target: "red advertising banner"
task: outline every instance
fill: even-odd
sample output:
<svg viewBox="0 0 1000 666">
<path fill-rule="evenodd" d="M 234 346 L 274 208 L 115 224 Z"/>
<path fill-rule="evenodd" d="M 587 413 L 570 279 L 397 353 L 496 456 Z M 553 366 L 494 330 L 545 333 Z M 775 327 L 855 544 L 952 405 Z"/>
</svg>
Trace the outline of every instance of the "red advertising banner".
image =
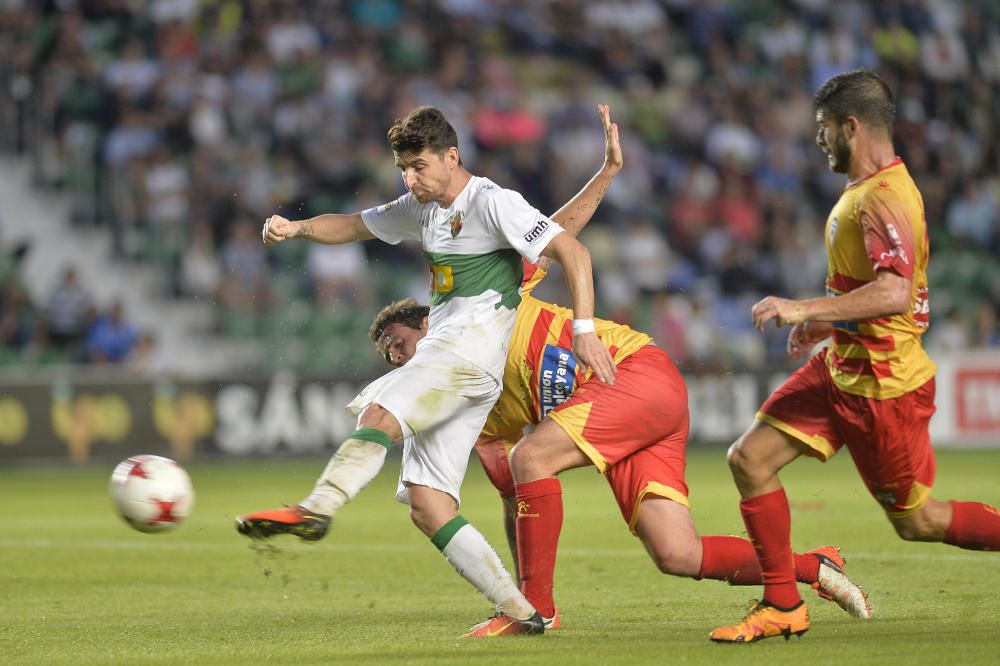
<svg viewBox="0 0 1000 666">
<path fill-rule="evenodd" d="M 960 437 L 964 435 L 994 435 L 1000 439 L 1000 367 L 971 369 L 965 368 L 958 369 L 955 376 L 954 394 L 956 414 L 956 435 Z"/>
</svg>

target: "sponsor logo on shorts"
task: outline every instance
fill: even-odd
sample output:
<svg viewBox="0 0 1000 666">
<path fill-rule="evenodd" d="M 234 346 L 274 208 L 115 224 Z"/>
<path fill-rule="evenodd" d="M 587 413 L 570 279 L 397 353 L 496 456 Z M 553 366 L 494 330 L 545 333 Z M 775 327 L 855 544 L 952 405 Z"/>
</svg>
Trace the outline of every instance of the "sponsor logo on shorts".
<svg viewBox="0 0 1000 666">
<path fill-rule="evenodd" d="M 542 355 L 538 376 L 539 386 L 539 404 L 540 418 L 545 418 L 549 412 L 571 396 L 575 388 L 577 360 L 571 351 L 552 345 L 546 345 Z"/>
<path fill-rule="evenodd" d="M 873 495 L 878 502 L 883 506 L 887 508 L 890 508 L 896 505 L 897 498 L 895 492 L 889 491 L 879 491 L 873 491 Z"/>
</svg>

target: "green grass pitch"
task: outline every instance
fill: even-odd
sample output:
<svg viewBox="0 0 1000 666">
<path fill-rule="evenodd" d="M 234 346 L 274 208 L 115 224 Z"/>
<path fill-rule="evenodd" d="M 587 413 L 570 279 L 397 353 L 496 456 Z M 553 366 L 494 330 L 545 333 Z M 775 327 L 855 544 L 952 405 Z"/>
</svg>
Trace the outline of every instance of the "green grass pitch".
<svg viewBox="0 0 1000 666">
<path fill-rule="evenodd" d="M 105 489 L 112 464 L 82 468 L 17 468 L 0 470 L 0 664 L 250 664 L 254 663 L 561 664 L 943 664 L 997 663 L 1000 658 L 1000 554 L 976 553 L 934 544 L 907 544 L 897 538 L 843 454 L 826 466 L 807 459 L 795 463 L 782 475 L 793 504 L 793 545 L 801 550 L 828 543 L 842 545 L 852 577 L 869 592 L 876 616 L 869 622 L 854 620 L 804 587 L 814 627 L 801 639 L 775 639 L 748 646 L 714 645 L 706 639 L 711 627 L 737 620 L 759 589 L 669 577 L 656 572 L 637 540 L 628 534 L 603 479 L 590 469 L 563 474 L 566 519 L 558 557 L 556 591 L 564 628 L 542 636 L 482 641 L 458 640 L 460 633 L 492 612 L 487 602 L 454 573 L 432 545 L 409 524 L 405 508 L 392 499 L 399 459 L 392 457 L 380 477 L 341 513 L 326 540 L 312 546 L 278 538 L 276 551 L 254 550 L 232 529 L 235 514 L 297 501 L 310 489 L 325 460 L 203 462 L 188 466 L 199 494 L 194 515 L 174 533 L 149 535 L 134 532 L 113 514 Z M 735 493 L 720 449 L 691 451 L 688 477 L 696 523 L 702 533 L 742 534 Z M 1000 502 L 1000 452 L 939 452 L 936 497 Z M 474 461 L 464 488 L 463 515 L 481 529 L 509 564 L 496 495 Z"/>
</svg>

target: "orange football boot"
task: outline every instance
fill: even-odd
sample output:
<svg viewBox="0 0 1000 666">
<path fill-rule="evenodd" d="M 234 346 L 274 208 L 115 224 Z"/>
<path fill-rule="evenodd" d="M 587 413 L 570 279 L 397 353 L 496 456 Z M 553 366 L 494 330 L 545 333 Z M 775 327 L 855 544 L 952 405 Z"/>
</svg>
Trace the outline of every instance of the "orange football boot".
<svg viewBox="0 0 1000 666">
<path fill-rule="evenodd" d="M 793 609 L 786 611 L 781 610 L 765 602 L 761 601 L 754 604 L 744 619 L 737 624 L 718 628 L 711 631 L 710 638 L 714 642 L 737 643 L 748 643 L 772 637 L 783 636 L 787 641 L 793 634 L 800 637 L 810 628 L 810 620 L 805 602 L 801 602 Z"/>
</svg>

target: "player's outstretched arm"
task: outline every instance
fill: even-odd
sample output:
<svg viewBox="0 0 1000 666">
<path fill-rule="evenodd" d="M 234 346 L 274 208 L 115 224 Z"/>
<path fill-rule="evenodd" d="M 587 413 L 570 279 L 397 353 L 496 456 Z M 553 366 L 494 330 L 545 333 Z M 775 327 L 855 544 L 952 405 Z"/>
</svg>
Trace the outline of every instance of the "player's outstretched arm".
<svg viewBox="0 0 1000 666">
<path fill-rule="evenodd" d="M 751 312 L 753 324 L 762 331 L 767 322 L 774 319 L 778 326 L 792 325 L 807 321 L 827 322 L 840 321 L 861 321 L 907 313 L 910 307 L 912 284 L 910 280 L 888 270 L 879 270 L 875 280 L 842 295 L 805 300 L 791 300 L 769 295 L 754 305 Z"/>
<path fill-rule="evenodd" d="M 262 230 L 262 240 L 267 245 L 274 245 L 290 238 L 303 238 L 316 242 L 327 244 L 341 244 L 354 241 L 374 239 L 375 237 L 363 222 L 360 212 L 350 214 L 324 214 L 306 220 L 292 221 L 280 215 L 273 215 L 266 220 Z"/>
<path fill-rule="evenodd" d="M 550 217 L 574 237 L 586 226 L 606 194 L 608 189 L 624 165 L 617 124 L 611 122 L 609 106 L 605 105 L 597 106 L 601 118 L 605 139 L 605 159 L 601 168 L 581 190 L 555 213 Z"/>
<path fill-rule="evenodd" d="M 599 104 L 597 108 L 601 118 L 605 139 L 605 159 L 603 165 L 591 179 L 578 193 L 550 217 L 575 238 L 591 219 L 623 165 L 623 158 L 617 124 L 611 122 L 609 106 Z M 543 270 L 547 270 L 552 260 L 543 256 L 536 264 Z"/>
</svg>

